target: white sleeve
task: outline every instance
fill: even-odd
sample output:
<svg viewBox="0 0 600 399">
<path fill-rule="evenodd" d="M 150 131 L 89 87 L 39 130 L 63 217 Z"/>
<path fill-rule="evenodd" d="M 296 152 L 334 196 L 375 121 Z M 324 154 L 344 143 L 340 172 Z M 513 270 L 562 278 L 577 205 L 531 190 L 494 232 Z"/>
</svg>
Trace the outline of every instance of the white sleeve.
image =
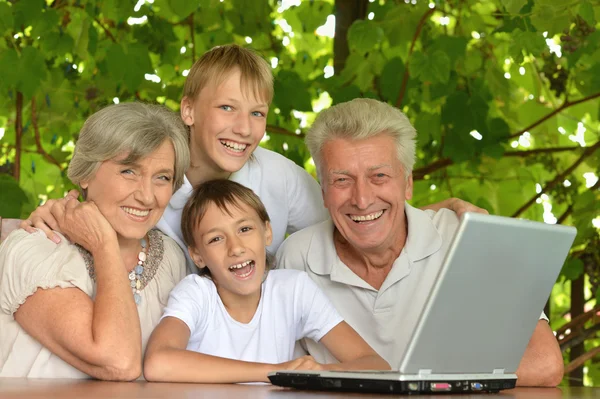
<svg viewBox="0 0 600 399">
<path fill-rule="evenodd" d="M 546 320 L 544 321 L 549 322 L 549 318 L 546 316 L 545 312 L 542 311 L 541 315 L 540 316 L 539 320 Z"/>
<path fill-rule="evenodd" d="M 328 213 L 324 206 L 320 185 L 307 171 L 290 161 L 290 172 L 293 176 L 287 179 L 288 183 L 286 192 L 289 212 L 287 228 L 287 233 L 291 234 L 304 228 L 324 220 L 328 219 Z"/>
<path fill-rule="evenodd" d="M 200 279 L 204 278 L 196 275 L 188 275 L 176 285 L 170 293 L 168 303 L 160 320 L 166 317 L 174 317 L 184 322 L 190 330 L 190 338 L 199 332 L 204 331 L 205 327 L 205 323 L 208 318 L 206 314 L 209 294 L 206 289 L 206 286 Z"/>
<path fill-rule="evenodd" d="M 307 274 L 303 272 L 298 275 L 296 286 L 294 302 L 297 307 L 296 313 L 300 316 L 296 331 L 296 341 L 307 337 L 318 342 L 325 335 L 338 324 L 343 321 L 343 319 L 323 292 L 311 279 Z"/>
</svg>

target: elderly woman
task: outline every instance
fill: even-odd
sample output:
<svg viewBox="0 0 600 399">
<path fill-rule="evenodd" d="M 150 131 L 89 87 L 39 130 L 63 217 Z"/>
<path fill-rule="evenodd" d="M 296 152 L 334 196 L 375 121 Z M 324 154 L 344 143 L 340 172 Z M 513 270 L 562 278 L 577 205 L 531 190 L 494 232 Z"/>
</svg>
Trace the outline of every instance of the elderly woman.
<svg viewBox="0 0 600 399">
<path fill-rule="evenodd" d="M 77 378 L 92 377 L 109 380 L 132 380 L 140 377 L 143 351 L 152 330 L 158 322 L 171 290 L 185 275 L 185 256 L 174 241 L 153 228 L 162 215 L 174 191 L 180 187 L 189 161 L 187 132 L 179 117 L 163 107 L 138 103 L 124 103 L 107 107 L 92 115 L 83 125 L 68 172 L 69 179 L 80 188 L 87 202 L 81 203 L 74 199 L 55 203 L 51 210 L 66 238 L 57 244 L 47 239 L 42 231 L 29 234 L 23 230 L 12 232 L 0 248 L 0 377 Z"/>
</svg>

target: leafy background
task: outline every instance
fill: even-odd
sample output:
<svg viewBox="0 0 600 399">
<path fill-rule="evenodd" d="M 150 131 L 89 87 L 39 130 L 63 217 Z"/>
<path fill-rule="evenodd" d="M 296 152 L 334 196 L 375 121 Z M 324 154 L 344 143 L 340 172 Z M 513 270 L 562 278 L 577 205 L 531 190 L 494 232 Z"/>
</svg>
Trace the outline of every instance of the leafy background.
<svg viewBox="0 0 600 399">
<path fill-rule="evenodd" d="M 273 0 L 0 0 L 0 217 L 23 217 L 48 198 L 60 197 L 73 186 L 64 175 L 80 127 L 87 116 L 111 102 L 138 100 L 163 103 L 176 111 L 187 71 L 198 56 L 215 45 L 234 42 L 254 48 L 271 63 L 276 80 L 274 100 L 269 113 L 267 135 L 261 145 L 284 154 L 314 174 L 314 166 L 301 139 L 319 109 L 360 96 L 376 98 L 401 107 L 419 131 L 418 160 L 414 173 L 416 206 L 456 196 L 486 208 L 492 213 L 577 226 L 579 233 L 546 309 L 563 348 L 568 374 L 562 384 L 600 385 L 599 299 L 600 249 L 600 170 L 600 32 L 595 29 L 600 18 L 600 3 L 596 0 L 374 0 L 277 1 Z"/>
</svg>

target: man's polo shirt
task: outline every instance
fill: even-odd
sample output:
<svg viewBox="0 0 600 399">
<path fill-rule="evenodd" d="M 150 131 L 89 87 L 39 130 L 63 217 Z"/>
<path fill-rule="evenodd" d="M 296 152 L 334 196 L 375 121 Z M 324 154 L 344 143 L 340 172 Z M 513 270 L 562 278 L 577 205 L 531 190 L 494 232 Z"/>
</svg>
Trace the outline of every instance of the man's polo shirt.
<svg viewBox="0 0 600 399">
<path fill-rule="evenodd" d="M 306 271 L 317 284 L 327 295 L 343 318 L 394 368 L 398 367 L 411 334 L 415 327 L 459 223 L 454 212 L 444 209 L 437 212 L 419 210 L 406 203 L 405 212 L 408 224 L 408 235 L 405 245 L 379 290 L 374 289 L 344 264 L 337 255 L 333 239 L 334 224 L 329 219 L 291 235 L 280 248 L 277 255 L 278 267 Z M 319 362 L 329 363 L 337 361 L 321 344 L 306 340 L 304 344 L 312 356 Z"/>
<path fill-rule="evenodd" d="M 312 176 L 292 161 L 279 154 L 261 147 L 257 147 L 251 159 L 238 171 L 232 174 L 229 179 L 253 190 L 261 199 L 269 215 L 273 232 L 273 242 L 267 249 L 274 254 L 284 240 L 286 233 L 292 233 L 328 218 L 328 214 L 323 205 L 320 186 Z M 183 208 L 193 192 L 193 188 L 186 176 L 180 189 L 174 193 L 170 201 L 157 225 L 160 230 L 175 240 L 185 252 L 188 263 L 188 272 L 192 273 L 196 272 L 183 240 L 181 228 L 181 219 Z"/>
</svg>

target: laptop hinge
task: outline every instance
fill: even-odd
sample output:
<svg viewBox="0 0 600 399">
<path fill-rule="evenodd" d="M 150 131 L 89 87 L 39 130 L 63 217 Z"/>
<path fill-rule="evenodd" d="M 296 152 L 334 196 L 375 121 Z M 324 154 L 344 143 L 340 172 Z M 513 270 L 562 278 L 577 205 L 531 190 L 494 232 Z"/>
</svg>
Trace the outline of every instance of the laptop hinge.
<svg viewBox="0 0 600 399">
<path fill-rule="evenodd" d="M 430 375 L 432 374 L 432 370 L 430 369 L 420 369 L 418 372 L 419 375 Z"/>
<path fill-rule="evenodd" d="M 502 374 L 502 376 L 505 372 L 505 369 L 494 369 L 493 372 L 493 374 Z"/>
</svg>

